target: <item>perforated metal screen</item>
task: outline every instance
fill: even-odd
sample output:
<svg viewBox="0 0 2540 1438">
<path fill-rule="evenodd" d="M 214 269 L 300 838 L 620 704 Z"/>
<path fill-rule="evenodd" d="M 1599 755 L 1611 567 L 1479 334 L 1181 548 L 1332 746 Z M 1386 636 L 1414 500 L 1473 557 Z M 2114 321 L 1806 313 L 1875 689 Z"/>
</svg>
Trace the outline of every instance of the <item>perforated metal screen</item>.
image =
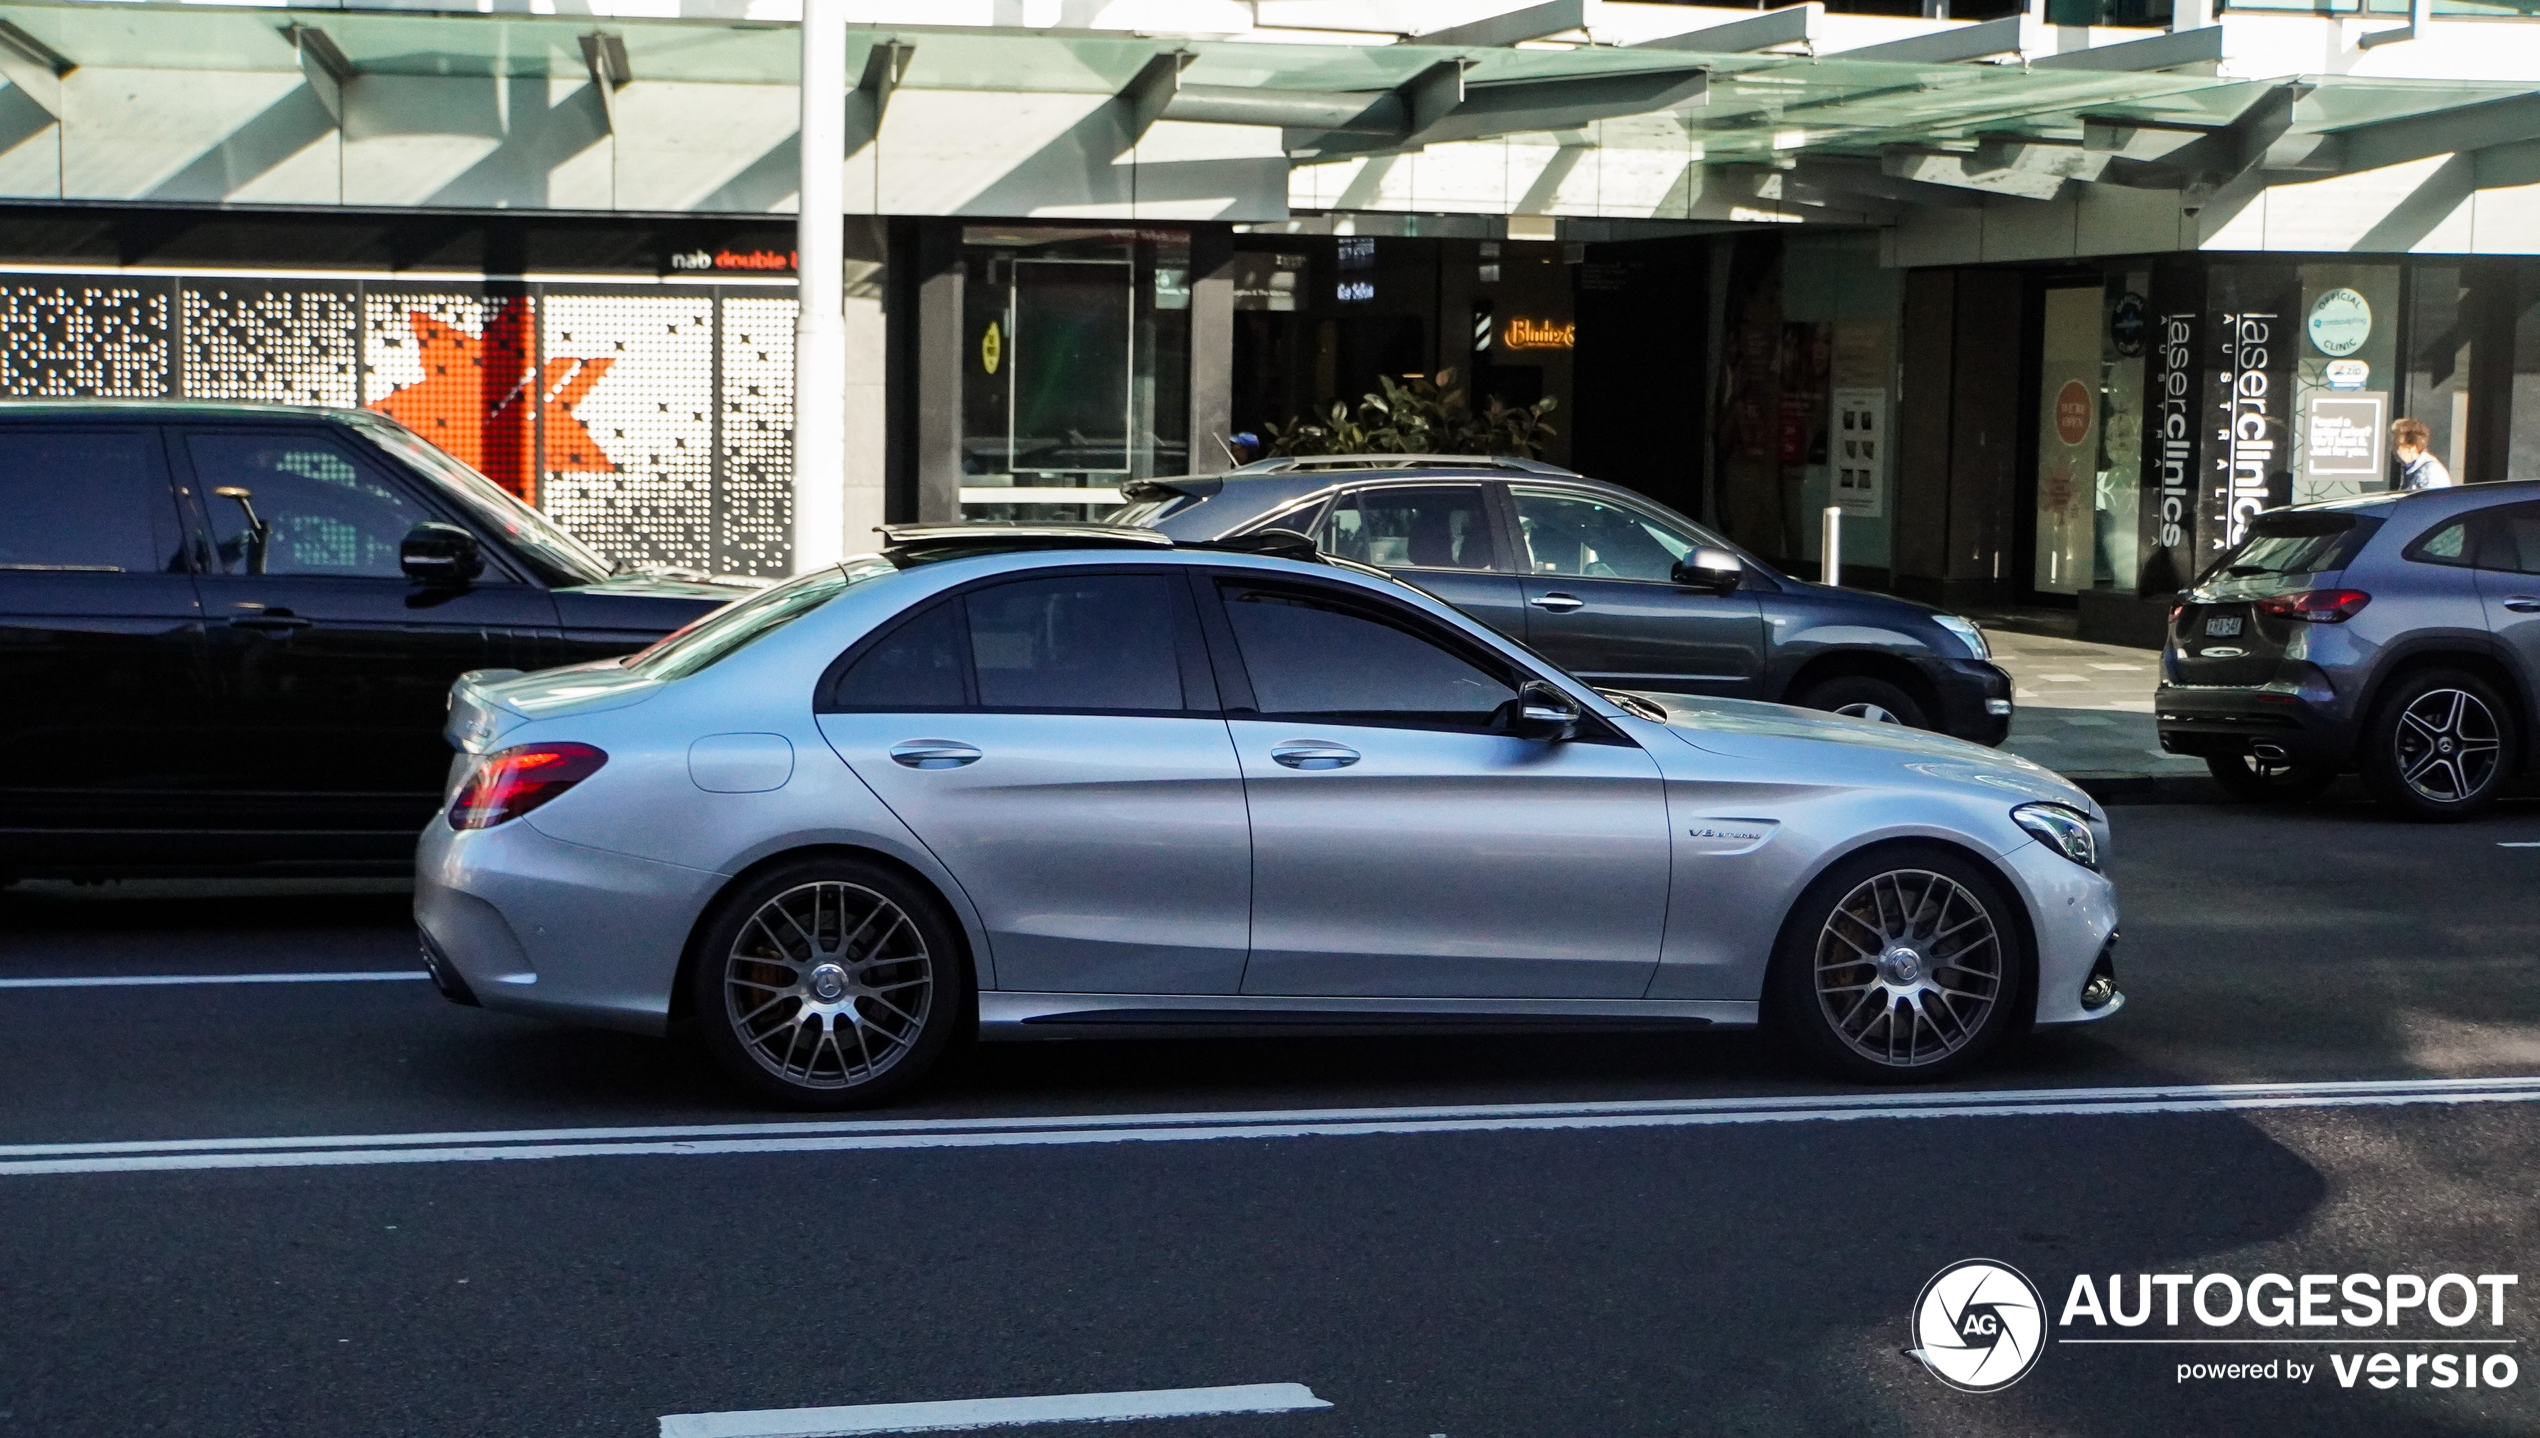
<svg viewBox="0 0 2540 1438">
<path fill-rule="evenodd" d="M 609 557 L 723 573 L 779 575 L 789 568 L 793 298 L 761 288 L 479 285 L 0 274 L 0 394 L 27 397 L 172 397 L 368 407 L 391 415 L 540 507 Z"/>
</svg>

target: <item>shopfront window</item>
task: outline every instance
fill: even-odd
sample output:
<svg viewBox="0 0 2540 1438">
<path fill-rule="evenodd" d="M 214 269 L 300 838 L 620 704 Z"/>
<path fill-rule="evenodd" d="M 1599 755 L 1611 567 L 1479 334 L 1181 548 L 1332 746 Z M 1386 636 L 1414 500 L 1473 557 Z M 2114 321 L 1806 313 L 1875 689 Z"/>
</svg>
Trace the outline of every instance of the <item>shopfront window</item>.
<svg viewBox="0 0 2540 1438">
<path fill-rule="evenodd" d="M 1118 504 L 1118 487 L 1130 479 L 1187 472 L 1189 241 L 1186 231 L 971 227 L 964 231 L 963 517 L 970 519 L 1075 519 L 1092 517 Z"/>
<path fill-rule="evenodd" d="M 2101 420 L 2103 287 L 2093 285 L 2050 288 L 2044 293 L 2033 586 L 2039 592 L 2069 594 L 2093 585 Z"/>
<path fill-rule="evenodd" d="M 2297 342 L 2295 447 L 2292 501 L 2300 504 L 2378 492 L 2387 485 L 2393 378 L 2398 369 L 2400 274 L 2398 266 L 2336 263 L 2301 266 L 2301 333 Z"/>
</svg>

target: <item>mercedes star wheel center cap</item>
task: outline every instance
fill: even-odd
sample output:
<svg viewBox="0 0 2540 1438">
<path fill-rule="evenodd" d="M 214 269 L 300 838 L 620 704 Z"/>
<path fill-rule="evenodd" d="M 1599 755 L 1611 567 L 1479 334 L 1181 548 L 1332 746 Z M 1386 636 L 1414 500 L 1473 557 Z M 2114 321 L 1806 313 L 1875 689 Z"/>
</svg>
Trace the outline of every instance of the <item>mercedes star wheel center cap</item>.
<svg viewBox="0 0 2540 1438">
<path fill-rule="evenodd" d="M 837 964 L 825 963 L 816 967 L 809 977 L 810 986 L 815 996 L 823 1002 L 834 1002 L 846 992 L 848 981 L 845 970 Z"/>
<path fill-rule="evenodd" d="M 1925 966 L 1922 956 L 1912 948 L 1899 945 L 1889 949 L 1878 958 L 1877 965 L 1881 979 L 1889 985 L 1907 988 L 1919 986 L 1925 977 Z"/>
</svg>

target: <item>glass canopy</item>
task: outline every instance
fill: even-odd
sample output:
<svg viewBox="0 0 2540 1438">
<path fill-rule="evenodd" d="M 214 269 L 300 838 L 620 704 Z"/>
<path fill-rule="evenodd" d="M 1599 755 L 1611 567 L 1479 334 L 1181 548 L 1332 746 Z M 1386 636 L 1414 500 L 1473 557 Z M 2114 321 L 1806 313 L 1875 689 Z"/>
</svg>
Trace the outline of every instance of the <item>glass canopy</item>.
<svg viewBox="0 0 2540 1438">
<path fill-rule="evenodd" d="M 1674 110 L 1604 123 L 1589 143 L 1625 148 L 1666 148 L 1711 163 L 1759 162 L 1786 156 L 1874 156 L 1890 145 L 1960 150 L 1988 140 L 2078 145 L 2085 116 L 2144 123 L 2136 157 L 2152 156 L 2234 118 L 2274 82 L 2176 73 L 2031 69 L 2017 62 L 1928 64 L 1760 53 L 1709 54 L 1583 46 L 1564 50 L 1178 40 L 1110 32 L 856 25 L 849 45 L 892 38 L 912 47 L 903 88 L 1087 95 L 1119 93 L 1159 53 L 1187 51 L 1184 84 L 1262 90 L 1379 92 L 1404 85 L 1442 61 L 1464 59 L 1468 97 L 1503 86 L 1529 86 L 1524 133 L 1560 133 L 1564 86 L 1657 73 L 1708 72 L 1707 92 Z M 597 29 L 622 38 L 635 84 L 649 80 L 792 86 L 798 70 L 798 28 L 790 23 L 408 13 L 152 4 L 0 5 L 0 16 L 78 66 L 137 70 L 287 72 L 299 65 L 293 25 L 322 29 L 358 74 L 577 78 L 587 73 L 580 40 Z M 2322 74 L 2294 110 L 2295 132 L 2348 128 L 2527 92 L 2515 83 L 2379 79 Z M 1580 126 L 1613 113 L 1610 89 L 1600 110 L 1583 87 Z"/>
</svg>

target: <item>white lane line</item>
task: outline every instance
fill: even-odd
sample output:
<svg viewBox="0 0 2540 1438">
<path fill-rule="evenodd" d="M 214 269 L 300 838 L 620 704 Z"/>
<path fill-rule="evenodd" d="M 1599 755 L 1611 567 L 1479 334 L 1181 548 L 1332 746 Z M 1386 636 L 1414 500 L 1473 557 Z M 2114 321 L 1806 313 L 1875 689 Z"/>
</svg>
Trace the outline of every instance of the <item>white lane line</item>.
<svg viewBox="0 0 2540 1438">
<path fill-rule="evenodd" d="M 0 978 L 0 989 L 179 986 L 186 985 L 298 983 L 428 980 L 429 973 L 419 970 L 187 975 L 139 975 Z"/>
<path fill-rule="evenodd" d="M 16 1175 L 415 1164 L 619 1156 L 697 1156 L 1393 1135 L 1676 1127 L 1872 1119 L 2134 1115 L 2439 1104 L 2540 1102 L 2540 1077 L 1821 1096 L 1631 1103 L 1150 1115 L 1080 1115 L 1048 1118 L 734 1125 L 677 1129 L 583 1129 L 331 1138 L 272 1138 L 0 1146 L 0 1175 Z"/>
<path fill-rule="evenodd" d="M 2509 848 L 2540 848 L 2540 841 L 2500 841 L 2497 846 Z"/>
<path fill-rule="evenodd" d="M 942 1431 L 1061 1422 L 1107 1422 L 1178 1417 L 1286 1412 L 1332 1408 L 1301 1383 L 1275 1383 L 1198 1388 L 674 1415 L 660 1418 L 659 1438 L 841 1438 L 845 1435 Z"/>
</svg>

